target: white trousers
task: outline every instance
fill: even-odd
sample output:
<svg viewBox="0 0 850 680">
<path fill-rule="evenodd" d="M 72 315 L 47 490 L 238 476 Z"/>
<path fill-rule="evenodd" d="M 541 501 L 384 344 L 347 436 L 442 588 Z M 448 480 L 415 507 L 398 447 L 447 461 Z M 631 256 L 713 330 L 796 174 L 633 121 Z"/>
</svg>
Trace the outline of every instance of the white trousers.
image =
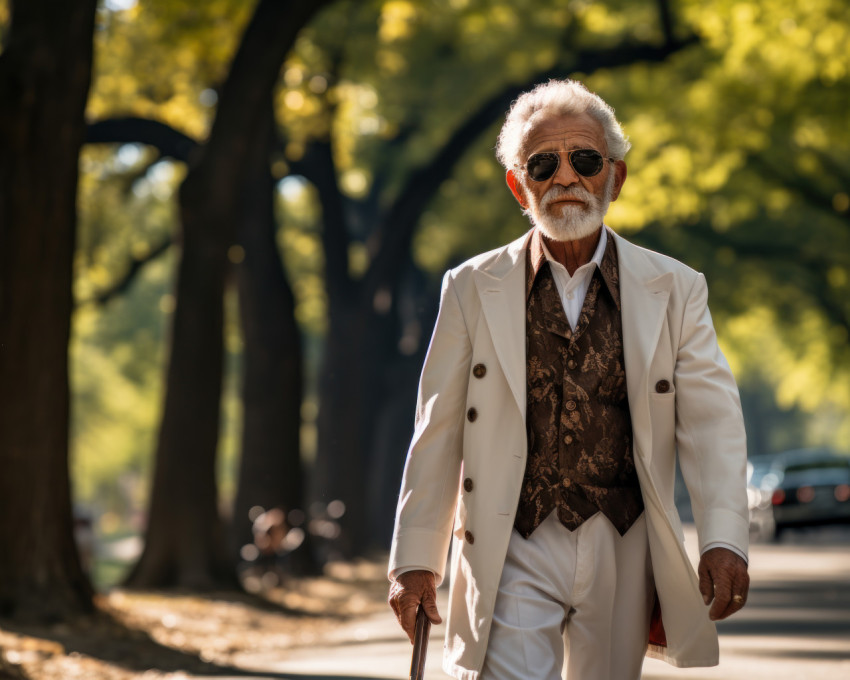
<svg viewBox="0 0 850 680">
<path fill-rule="evenodd" d="M 513 529 L 498 591 L 488 645 L 480 680 L 625 680 L 639 680 L 646 650 L 654 588 L 644 513 L 622 537 L 603 514 L 597 513 L 572 533 L 560 523 L 553 511 L 526 540 Z"/>
</svg>

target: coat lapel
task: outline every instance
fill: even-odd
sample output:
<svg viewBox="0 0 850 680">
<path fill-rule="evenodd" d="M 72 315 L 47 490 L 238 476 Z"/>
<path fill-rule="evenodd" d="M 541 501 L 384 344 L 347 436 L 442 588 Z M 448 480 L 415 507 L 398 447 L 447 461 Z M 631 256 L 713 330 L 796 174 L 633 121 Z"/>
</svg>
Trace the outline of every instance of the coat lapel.
<svg viewBox="0 0 850 680">
<path fill-rule="evenodd" d="M 655 352 L 666 313 L 673 273 L 660 273 L 640 249 L 610 230 L 608 234 L 616 239 L 618 258 L 625 367 L 629 397 L 638 455 L 648 457 L 651 450 L 651 439 L 648 397 L 648 370 Z M 496 353 L 523 419 L 526 413 L 525 330 L 525 255 L 529 234 L 525 234 L 507 246 L 497 258 L 486 267 L 473 272 L 473 277 Z"/>
<path fill-rule="evenodd" d="M 525 249 L 528 239 L 527 234 L 508 245 L 497 259 L 484 269 L 474 271 L 473 276 L 496 353 L 523 419 L 526 412 L 525 328 Z"/>
<path fill-rule="evenodd" d="M 660 274 L 639 248 L 615 234 L 619 262 L 622 323 L 625 367 L 630 408 L 632 417 L 637 454 L 648 459 L 651 452 L 651 432 L 648 394 L 649 368 L 656 350 L 666 314 L 673 274 L 669 272 Z"/>
</svg>

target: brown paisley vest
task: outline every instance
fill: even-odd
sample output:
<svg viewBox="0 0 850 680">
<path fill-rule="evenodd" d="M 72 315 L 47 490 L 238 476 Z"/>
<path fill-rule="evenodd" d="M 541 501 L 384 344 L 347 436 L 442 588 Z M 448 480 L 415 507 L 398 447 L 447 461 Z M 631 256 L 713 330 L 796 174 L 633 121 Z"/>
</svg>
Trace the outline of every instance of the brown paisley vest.
<svg viewBox="0 0 850 680">
<path fill-rule="evenodd" d="M 534 229 L 526 256 L 527 282 L 526 342 L 527 374 L 527 417 L 528 457 L 514 527 L 527 538 L 554 509 L 563 525 L 572 531 L 597 512 L 605 514 L 622 536 L 644 510 L 632 452 L 632 431 L 625 376 L 616 245 L 609 236 L 601 267 L 595 269 L 575 330 L 570 328 L 550 267 L 542 251 L 542 238 Z"/>
</svg>

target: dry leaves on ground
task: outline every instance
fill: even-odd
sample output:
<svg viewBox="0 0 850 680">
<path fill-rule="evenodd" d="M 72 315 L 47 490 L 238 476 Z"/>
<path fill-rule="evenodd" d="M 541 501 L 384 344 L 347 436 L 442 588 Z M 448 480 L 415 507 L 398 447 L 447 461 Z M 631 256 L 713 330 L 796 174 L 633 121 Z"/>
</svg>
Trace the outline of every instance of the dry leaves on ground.
<svg viewBox="0 0 850 680">
<path fill-rule="evenodd" d="M 190 594 L 116 590 L 97 597 L 98 615 L 70 623 L 33 627 L 0 620 L 0 680 L 65 680 L 82 677 L 88 680 L 122 680 L 182 678 L 195 674 L 239 673 L 243 668 L 257 666 L 250 661 L 271 657 L 284 658 L 287 650 L 317 644 L 330 631 L 354 617 L 372 614 L 385 609 L 386 585 L 384 560 L 329 564 L 322 577 L 287 579 L 283 585 L 264 593 L 262 597 L 236 593 L 212 593 L 202 597 Z"/>
</svg>

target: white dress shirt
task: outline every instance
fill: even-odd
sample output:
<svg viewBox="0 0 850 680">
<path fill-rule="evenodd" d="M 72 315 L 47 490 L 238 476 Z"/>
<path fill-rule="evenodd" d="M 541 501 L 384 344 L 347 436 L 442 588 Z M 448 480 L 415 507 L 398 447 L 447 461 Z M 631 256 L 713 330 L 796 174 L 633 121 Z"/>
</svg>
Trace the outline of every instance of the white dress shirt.
<svg viewBox="0 0 850 680">
<path fill-rule="evenodd" d="M 550 265 L 550 269 L 554 279 L 568 321 L 572 330 L 575 330 L 593 274 L 600 265 L 608 242 L 607 230 L 603 227 L 597 247 L 590 261 L 577 269 L 571 277 L 565 266 L 554 259 L 547 247 L 544 239 L 542 240 L 544 254 Z"/>
</svg>

